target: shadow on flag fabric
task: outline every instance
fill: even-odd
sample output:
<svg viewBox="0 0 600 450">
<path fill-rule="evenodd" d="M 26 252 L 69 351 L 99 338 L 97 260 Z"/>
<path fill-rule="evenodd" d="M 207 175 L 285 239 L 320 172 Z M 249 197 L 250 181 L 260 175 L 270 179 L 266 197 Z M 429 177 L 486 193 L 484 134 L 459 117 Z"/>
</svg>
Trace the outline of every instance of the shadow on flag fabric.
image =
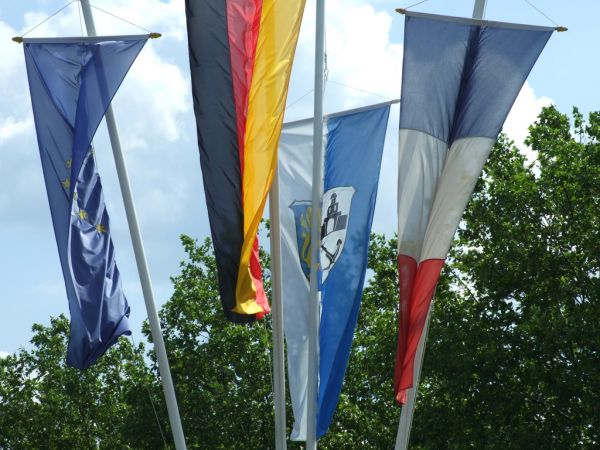
<svg viewBox="0 0 600 450">
<path fill-rule="evenodd" d="M 120 274 L 116 265 L 108 215 L 103 198 L 101 185 L 91 141 L 108 106 L 131 65 L 146 42 L 148 35 L 116 38 L 38 39 L 25 39 L 24 49 L 38 143 L 52 220 L 68 297 L 71 320 L 66 364 L 83 370 L 92 365 L 122 334 L 130 334 L 129 315 L 130 309 L 121 288 Z"/>
<path fill-rule="evenodd" d="M 407 388 L 413 387 L 414 358 L 427 318 L 434 291 L 457 227 L 480 174 L 505 120 L 529 73 L 552 33 L 554 28 L 498 23 L 407 12 L 405 23 L 405 33 L 399 142 L 398 223 L 398 259 L 400 294 L 399 328 L 394 381 L 397 402 L 406 403 Z"/>
<path fill-rule="evenodd" d="M 191 77 L 204 189 L 218 273 L 221 302 L 226 317 L 232 322 L 243 323 L 251 322 L 269 312 L 270 308 L 263 288 L 261 268 L 258 256 L 257 232 L 273 177 L 290 75 L 304 8 L 305 0 L 186 0 L 186 9 Z"/>
<path fill-rule="evenodd" d="M 388 103 L 361 110 L 337 114 L 326 119 L 324 130 L 324 191 L 322 205 L 320 264 L 321 294 L 321 317 L 319 330 L 319 386 L 317 432 L 319 437 L 325 434 L 332 420 L 341 390 L 359 310 L 367 265 L 368 245 L 377 192 L 382 153 L 390 107 Z M 306 414 L 308 350 L 308 309 L 309 299 L 311 204 L 313 128 L 313 119 L 285 124 L 280 141 L 279 171 L 283 311 L 288 363 L 288 380 L 295 420 L 291 440 L 306 440 Z"/>
</svg>

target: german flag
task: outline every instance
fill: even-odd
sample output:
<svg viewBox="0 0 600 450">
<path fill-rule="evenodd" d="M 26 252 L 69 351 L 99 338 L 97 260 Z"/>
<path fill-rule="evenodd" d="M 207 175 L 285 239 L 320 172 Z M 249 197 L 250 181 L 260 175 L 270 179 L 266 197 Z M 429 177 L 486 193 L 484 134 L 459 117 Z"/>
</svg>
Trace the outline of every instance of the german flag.
<svg viewBox="0 0 600 450">
<path fill-rule="evenodd" d="M 263 286 L 258 251 L 257 232 L 276 166 L 278 145 L 291 70 L 304 8 L 305 0 L 186 0 L 186 10 L 191 76 L 203 181 L 217 266 L 222 306 L 228 319 L 237 323 L 245 323 L 260 318 L 270 310 Z"/>
</svg>

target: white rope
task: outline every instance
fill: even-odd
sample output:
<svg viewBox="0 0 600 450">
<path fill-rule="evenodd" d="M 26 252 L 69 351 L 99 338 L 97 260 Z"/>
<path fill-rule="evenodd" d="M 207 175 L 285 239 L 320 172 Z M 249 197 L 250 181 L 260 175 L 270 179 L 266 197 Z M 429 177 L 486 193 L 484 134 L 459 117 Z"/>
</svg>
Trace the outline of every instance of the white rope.
<svg viewBox="0 0 600 450">
<path fill-rule="evenodd" d="M 70 5 L 79 0 L 73 0 L 68 3 L 55 12 L 45 19 L 23 34 L 21 37 L 25 36 L 46 22 L 61 12 L 65 9 Z"/>
<path fill-rule="evenodd" d="M 524 0 L 524 1 L 546 18 L 556 26 L 559 27 L 560 25 L 556 22 L 553 20 L 536 6 L 528 0 Z"/>
<path fill-rule="evenodd" d="M 149 33 L 151 33 L 151 30 L 149 30 L 128 20 L 114 14 L 108 11 L 98 7 L 90 3 L 91 7 L 100 11 L 115 18 L 131 25 L 148 32 Z"/>
</svg>

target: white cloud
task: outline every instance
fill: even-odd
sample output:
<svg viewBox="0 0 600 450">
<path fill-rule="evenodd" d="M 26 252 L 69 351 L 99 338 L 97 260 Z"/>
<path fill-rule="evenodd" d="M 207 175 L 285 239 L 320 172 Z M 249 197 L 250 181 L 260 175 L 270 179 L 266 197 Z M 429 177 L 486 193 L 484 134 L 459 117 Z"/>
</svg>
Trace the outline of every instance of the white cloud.
<svg viewBox="0 0 600 450">
<path fill-rule="evenodd" d="M 390 42 L 393 19 L 387 12 L 375 10 L 373 6 L 357 0 L 330 0 L 327 5 L 326 48 L 328 59 L 329 81 L 326 86 L 325 107 L 326 112 L 332 112 L 398 97 L 400 90 L 400 78 L 402 55 L 402 44 Z M 286 120 L 308 117 L 312 114 L 312 94 L 306 95 L 313 89 L 314 63 L 315 1 L 308 1 L 300 35 L 292 76 Z M 305 95 L 304 99 L 293 104 Z"/>
<path fill-rule="evenodd" d="M 4 83 L 8 80 L 10 80 L 14 72 L 15 68 L 19 66 L 20 60 L 18 56 L 23 53 L 21 46 L 11 42 L 10 39 L 18 34 L 14 29 L 4 22 L 0 21 L 0 38 L 4 43 L 0 47 L 0 59 L 2 62 L 2 71 L 0 71 L 0 82 Z M 1 87 L 4 88 L 6 86 L 2 84 Z M 3 95 L 6 92 L 3 88 Z"/>
<path fill-rule="evenodd" d="M 5 358 L 9 356 L 9 353 L 2 351 L 0 351 L 0 359 L 1 359 Z"/>
<path fill-rule="evenodd" d="M 162 33 L 163 38 L 183 41 L 186 37 L 185 3 L 178 0 L 163 1 L 159 0 L 130 0 L 126 2 L 119 0 L 105 0 L 101 3 L 94 2 L 97 7 L 132 23 L 150 30 Z M 93 8 L 93 12 L 97 30 L 103 33 L 144 33 L 144 31 L 101 11 L 97 8 Z"/>
<path fill-rule="evenodd" d="M 22 119 L 16 118 L 11 116 L 0 118 L 0 144 L 12 138 L 28 132 L 32 129 L 33 125 L 33 119 L 31 115 L 29 115 Z"/>
<path fill-rule="evenodd" d="M 26 223 L 35 220 L 36 213 L 42 206 L 36 193 L 44 185 L 39 172 L 39 163 L 32 116 L 22 46 L 11 42 L 11 38 L 19 33 L 7 24 L 0 22 L 0 58 L 2 65 L 0 72 L 0 90 L 2 97 L 0 104 L 0 165 L 4 189 L 0 190 L 0 215 L 3 219 L 3 226 L 7 227 L 16 222 Z M 26 202 L 15 202 L 16 198 L 28 201 Z"/>
<path fill-rule="evenodd" d="M 177 0 L 162 1 L 158 0 L 132 0 L 125 2 L 118 0 L 104 0 L 100 2 L 93 2 L 92 11 L 97 32 L 104 35 L 133 34 L 142 34 L 146 33 L 145 29 L 162 33 L 164 38 L 181 41 L 185 39 L 185 22 L 184 3 Z M 50 11 L 30 11 L 25 13 L 23 31 L 37 28 L 27 35 L 31 37 L 48 36 L 80 35 L 85 32 L 85 23 L 75 2 L 54 17 L 37 27 L 36 26 L 48 18 Z"/>
<path fill-rule="evenodd" d="M 183 215 L 186 209 L 186 201 L 191 194 L 188 189 L 188 184 L 182 180 L 170 179 L 169 181 L 147 188 L 138 202 L 140 213 L 143 219 L 145 218 L 147 222 L 163 224 L 173 224 L 179 222 Z"/>
<path fill-rule="evenodd" d="M 121 91 L 122 95 L 118 100 L 119 110 L 131 118 L 137 117 L 137 120 L 130 120 L 129 132 L 131 139 L 148 138 L 148 133 L 154 134 L 172 142 L 181 138 L 180 115 L 191 111 L 191 101 L 189 93 L 189 82 L 185 79 L 181 69 L 177 65 L 167 62 L 158 55 L 151 40 L 141 52 L 127 77 Z"/>
<path fill-rule="evenodd" d="M 23 49 L 21 45 L 11 42 L 11 38 L 18 34 L 15 29 L 0 21 L 0 39 L 3 43 L 0 47 L 0 61 L 2 61 L 2 69 L 0 73 L 0 91 L 2 95 L 2 101 L 0 105 L 0 152 L 2 147 L 8 140 L 28 132 L 33 123 L 30 111 L 30 103 L 24 66 Z"/>
<path fill-rule="evenodd" d="M 334 0 L 329 2 L 328 15 L 332 18 L 328 24 L 327 33 L 327 48 L 330 55 L 328 63 L 331 80 L 354 88 L 344 90 L 344 107 L 348 108 L 367 103 L 381 100 L 369 92 L 390 98 L 398 97 L 400 90 L 400 79 L 402 55 L 402 45 L 390 42 L 390 34 L 392 23 L 392 16 L 386 12 L 376 10 L 370 5 L 354 2 L 350 4 L 346 1 Z"/>
<path fill-rule="evenodd" d="M 543 96 L 537 97 L 533 88 L 526 82 L 520 92 L 504 124 L 503 131 L 514 141 L 517 146 L 530 160 L 535 159 L 535 153 L 529 147 L 525 146 L 524 141 L 528 134 L 528 128 L 537 118 L 543 107 L 548 106 L 552 104 L 552 99 Z"/>
</svg>

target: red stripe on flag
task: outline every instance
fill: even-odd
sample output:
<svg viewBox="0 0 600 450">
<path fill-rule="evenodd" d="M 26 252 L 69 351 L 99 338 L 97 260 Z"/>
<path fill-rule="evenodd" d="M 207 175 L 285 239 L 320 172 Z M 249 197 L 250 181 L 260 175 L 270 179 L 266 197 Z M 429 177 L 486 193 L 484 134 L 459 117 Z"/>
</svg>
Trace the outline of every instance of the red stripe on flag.
<svg viewBox="0 0 600 450">
<path fill-rule="evenodd" d="M 250 270 L 256 291 L 256 303 L 263 309 L 263 313 L 259 313 L 255 316 L 260 319 L 270 312 L 269 304 L 267 299 L 262 280 L 262 272 L 259 258 L 258 239 L 257 237 L 254 242 L 252 254 L 250 260 Z"/>
<path fill-rule="evenodd" d="M 227 14 L 228 32 L 233 89 L 240 165 L 240 172 L 242 180 L 244 176 L 244 151 L 249 95 L 253 75 L 255 58 L 259 32 L 262 9 L 262 0 L 227 0 Z M 265 314 L 270 310 L 262 282 L 262 274 L 258 252 L 258 238 L 255 239 L 250 262 L 250 271 L 256 291 L 256 303 L 263 308 Z M 262 318 L 264 314 L 257 314 L 257 318 Z"/>
<path fill-rule="evenodd" d="M 233 89 L 240 158 L 240 172 L 244 173 L 244 143 L 248 106 L 248 101 L 252 78 L 262 10 L 262 0 L 227 0 L 227 19 Z"/>
<path fill-rule="evenodd" d="M 402 367 L 406 348 L 405 344 L 408 339 L 409 319 L 410 301 L 413 289 L 413 285 L 417 270 L 417 263 L 415 259 L 406 255 L 398 255 L 399 289 L 400 300 L 398 320 L 398 339 L 395 366 L 396 368 L 394 376 L 394 388 L 395 392 L 399 392 L 401 370 L 397 369 Z M 404 405 L 406 398 L 397 400 Z"/>
<path fill-rule="evenodd" d="M 397 401 L 402 404 L 406 403 L 407 389 L 413 387 L 414 361 L 419 341 L 422 335 L 432 298 L 444 263 L 444 259 L 431 259 L 423 261 L 417 267 L 415 259 L 405 255 L 399 255 L 398 262 L 400 281 L 400 312 L 398 334 L 398 340 L 394 378 L 394 388 Z"/>
</svg>

